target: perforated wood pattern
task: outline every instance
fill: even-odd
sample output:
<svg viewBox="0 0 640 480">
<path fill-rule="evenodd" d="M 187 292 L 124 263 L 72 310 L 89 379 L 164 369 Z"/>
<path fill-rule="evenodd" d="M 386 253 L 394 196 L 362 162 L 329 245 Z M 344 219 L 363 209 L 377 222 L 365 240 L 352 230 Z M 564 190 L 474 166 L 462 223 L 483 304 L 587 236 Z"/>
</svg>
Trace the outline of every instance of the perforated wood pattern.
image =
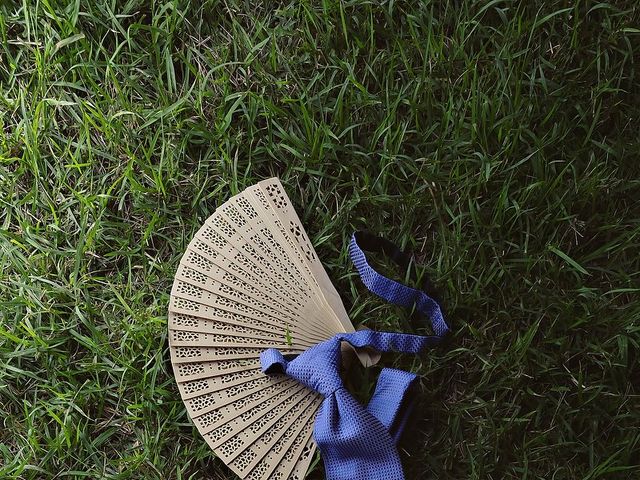
<svg viewBox="0 0 640 480">
<path fill-rule="evenodd" d="M 337 333 L 353 330 L 339 296 L 330 281 L 279 180 L 273 177 L 251 187 L 224 203 L 207 219 L 189 244 L 179 264 L 171 294 L 168 319 L 171 359 L 179 390 L 190 418 L 213 450 L 239 477 L 254 480 L 277 479 L 303 479 L 315 452 L 312 436 L 313 423 L 321 400 L 318 394 L 284 376 L 265 376 L 260 369 L 259 355 L 264 349 L 275 347 L 284 353 L 297 354 Z"/>
</svg>

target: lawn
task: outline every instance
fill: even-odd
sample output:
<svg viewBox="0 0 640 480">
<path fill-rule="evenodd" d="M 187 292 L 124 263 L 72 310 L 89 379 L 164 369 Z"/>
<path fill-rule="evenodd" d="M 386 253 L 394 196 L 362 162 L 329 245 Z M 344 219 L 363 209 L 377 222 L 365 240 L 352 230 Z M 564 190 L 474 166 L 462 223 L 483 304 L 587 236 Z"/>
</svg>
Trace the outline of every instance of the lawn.
<svg viewBox="0 0 640 480">
<path fill-rule="evenodd" d="M 26 0 L 0 3 L 0 479 L 233 479 L 191 425 L 173 379 L 167 344 L 167 306 L 173 276 L 183 250 L 204 219 L 231 195 L 266 177 L 279 175 L 355 323 L 378 329 L 416 331 L 408 313 L 382 304 L 362 287 L 345 253 L 351 231 L 366 228 L 414 251 L 422 272 L 432 279 L 454 334 L 448 344 L 419 357 L 384 356 L 383 364 L 407 367 L 423 376 L 419 407 L 401 448 L 407 479 L 640 479 L 640 7 L 634 1 L 333 1 L 89 1 Z M 376 368 L 360 374 L 362 396 L 375 381 Z M 324 479 L 321 463 L 307 478 Z"/>
</svg>

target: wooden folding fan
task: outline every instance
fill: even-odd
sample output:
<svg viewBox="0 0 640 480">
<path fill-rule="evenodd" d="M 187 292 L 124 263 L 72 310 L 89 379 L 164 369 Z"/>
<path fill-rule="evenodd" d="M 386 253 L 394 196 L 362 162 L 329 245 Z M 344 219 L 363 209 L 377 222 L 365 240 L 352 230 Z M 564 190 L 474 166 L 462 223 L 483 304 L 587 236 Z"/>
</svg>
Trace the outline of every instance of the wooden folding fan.
<svg viewBox="0 0 640 480">
<path fill-rule="evenodd" d="M 303 479 L 312 459 L 315 446 L 312 437 L 313 424 L 322 397 L 294 380 L 281 376 L 267 376 L 261 372 L 259 354 L 267 348 L 277 348 L 284 353 L 297 354 L 339 333 L 354 330 L 338 294 L 329 279 L 278 178 L 271 178 L 246 189 L 223 204 L 206 221 L 189 244 L 180 262 L 172 289 L 169 310 L 169 331 L 171 358 L 176 379 L 190 418 L 218 457 L 243 479 Z"/>
</svg>

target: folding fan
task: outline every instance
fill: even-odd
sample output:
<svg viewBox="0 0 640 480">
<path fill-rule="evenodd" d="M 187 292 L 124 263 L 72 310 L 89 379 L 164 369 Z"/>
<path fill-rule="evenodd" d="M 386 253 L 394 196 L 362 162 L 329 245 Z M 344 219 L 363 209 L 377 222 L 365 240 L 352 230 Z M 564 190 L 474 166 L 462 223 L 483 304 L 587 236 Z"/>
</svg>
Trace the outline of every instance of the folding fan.
<svg viewBox="0 0 640 480">
<path fill-rule="evenodd" d="M 318 258 L 278 178 L 271 178 L 246 189 L 223 204 L 206 221 L 189 244 L 182 258 L 174 280 L 169 309 L 169 331 L 171 358 L 178 386 L 190 418 L 216 455 L 240 477 L 246 479 L 303 479 L 316 448 L 312 438 L 313 423 L 322 397 L 294 380 L 281 375 L 268 376 L 261 372 L 259 354 L 267 348 L 276 348 L 286 354 L 297 354 L 341 332 L 350 332 L 354 330 L 340 299 Z"/>
</svg>

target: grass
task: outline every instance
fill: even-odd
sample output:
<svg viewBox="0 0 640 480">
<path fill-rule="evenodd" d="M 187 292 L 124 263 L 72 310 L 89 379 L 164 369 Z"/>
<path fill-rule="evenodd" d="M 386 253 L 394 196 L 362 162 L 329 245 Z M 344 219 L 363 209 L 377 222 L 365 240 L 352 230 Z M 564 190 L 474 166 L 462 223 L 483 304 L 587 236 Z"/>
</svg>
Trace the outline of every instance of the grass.
<svg viewBox="0 0 640 480">
<path fill-rule="evenodd" d="M 173 380 L 166 341 L 166 312 L 171 280 L 182 252 L 201 222 L 225 199 L 261 178 L 279 175 L 356 323 L 374 328 L 414 330 L 407 313 L 383 305 L 364 290 L 344 254 L 351 231 L 365 227 L 412 249 L 437 287 L 454 334 L 451 343 L 420 358 L 385 359 L 424 375 L 420 407 L 401 447 L 407 479 L 633 479 L 640 470 L 640 167 L 640 12 L 636 2 L 390 1 L 87 1 L 1 2 L 0 15 L 0 478 L 219 479 L 232 477 L 191 426 Z M 376 372 L 362 373 L 366 391 Z M 308 478 L 324 478 L 320 466 Z"/>
</svg>

